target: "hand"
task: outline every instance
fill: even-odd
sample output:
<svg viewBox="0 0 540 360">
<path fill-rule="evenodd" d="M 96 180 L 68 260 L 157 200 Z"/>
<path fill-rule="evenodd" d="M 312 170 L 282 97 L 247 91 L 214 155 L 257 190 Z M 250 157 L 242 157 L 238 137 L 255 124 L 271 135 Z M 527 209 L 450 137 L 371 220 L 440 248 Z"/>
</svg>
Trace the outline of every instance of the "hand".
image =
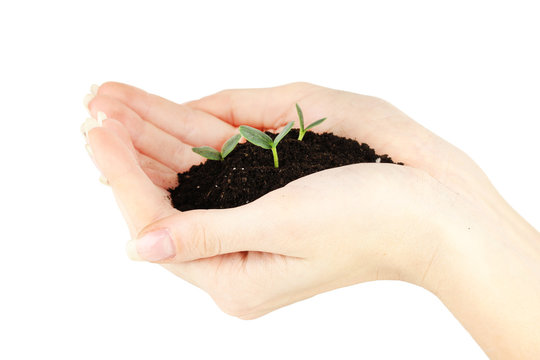
<svg viewBox="0 0 540 360">
<path fill-rule="evenodd" d="M 453 194 L 435 182 L 425 173 L 411 167 L 365 164 L 334 169 L 303 178 L 248 205 L 236 209 L 200 211 L 181 213 L 172 209 L 161 187 L 173 184 L 178 173 L 203 160 L 189 149 L 193 146 L 209 145 L 217 148 L 234 133 L 240 124 L 248 124 L 265 130 L 278 128 L 296 116 L 294 103 L 299 101 L 306 110 L 306 120 L 328 114 L 329 118 L 319 130 L 351 135 L 360 139 L 370 133 L 369 126 L 380 117 L 387 126 L 382 132 L 393 130 L 396 122 L 404 121 L 410 126 L 411 140 L 402 139 L 404 149 L 418 141 L 420 127 L 386 103 L 376 98 L 356 96 L 360 101 L 348 94 L 305 84 L 295 84 L 279 88 L 223 93 L 188 104 L 178 105 L 128 86 L 109 83 L 101 87 L 98 95 L 90 104 L 91 112 L 104 111 L 111 117 L 100 132 L 92 131 L 91 138 L 97 163 L 110 182 L 135 236 L 157 229 L 167 229 L 158 234 L 170 235 L 174 243 L 165 248 L 161 254 L 145 251 L 139 243 L 139 252 L 145 259 L 164 263 L 168 269 L 208 291 L 225 311 L 243 317 L 254 317 L 291 302 L 320 292 L 323 284 L 327 289 L 380 278 L 406 278 L 413 281 L 422 264 L 426 265 L 437 242 L 433 239 L 422 256 L 413 256 L 418 265 L 404 264 L 404 253 L 419 238 L 411 228 L 431 233 L 439 231 L 434 221 L 427 223 L 423 220 L 442 197 L 451 198 Z M 254 288 L 261 288 L 257 293 L 258 298 L 230 299 L 232 294 L 250 294 Z M 136 176 L 117 175 L 127 163 Z M 232 112 L 223 106 L 248 103 L 250 108 L 231 108 Z M 426 161 L 412 153 L 402 159 Z M 139 164 L 154 184 L 145 177 L 133 158 L 139 158 Z M 360 114 L 370 121 L 351 121 Z M 120 150 L 122 143 L 132 156 L 128 161 L 128 152 Z M 279 286 L 265 286 L 270 279 Z M 123 182 L 129 179 L 129 187 L 117 181 L 118 177 Z M 141 184 L 141 190 L 133 189 L 134 183 Z M 275 99 L 275 103 L 265 103 L 269 97 Z M 118 144 L 107 150 L 113 144 L 114 134 Z M 358 106 L 347 111 L 347 104 Z M 304 278 L 304 284 L 296 283 L 299 278 Z M 410 206 L 420 203 L 426 207 Z M 424 191 L 431 187 L 438 191 Z M 277 114 L 277 118 L 265 114 Z"/>
<path fill-rule="evenodd" d="M 130 244 L 133 255 L 156 262 L 207 291 L 225 312 L 244 318 L 253 318 L 295 301 L 335 288 L 373 279 L 400 279 L 418 284 L 436 293 L 465 324 L 468 320 L 458 296 L 448 289 L 473 292 L 458 269 L 484 250 L 493 224 L 513 224 L 502 227 L 504 235 L 535 235 L 497 193 L 483 173 L 465 154 L 422 127 L 383 100 L 324 88 L 308 84 L 295 84 L 268 89 L 226 91 L 200 100 L 180 105 L 123 84 L 105 83 L 88 106 L 92 114 L 102 111 L 111 117 L 102 126 L 88 133 L 96 164 L 109 181 L 136 241 Z M 325 116 L 329 119 L 316 129 L 358 139 L 404 163 L 405 167 L 382 164 L 359 164 L 325 171 L 302 178 L 247 205 L 227 210 L 200 210 L 181 213 L 170 207 L 164 188 L 174 185 L 177 173 L 202 160 L 189 149 L 194 146 L 210 145 L 217 148 L 244 123 L 264 130 L 276 129 L 297 118 L 293 104 L 297 102 L 303 107 L 307 121 Z M 466 325 L 483 347 L 493 338 Z M 463 230 L 472 226 L 476 232 L 471 247 L 469 233 Z"/>
</svg>

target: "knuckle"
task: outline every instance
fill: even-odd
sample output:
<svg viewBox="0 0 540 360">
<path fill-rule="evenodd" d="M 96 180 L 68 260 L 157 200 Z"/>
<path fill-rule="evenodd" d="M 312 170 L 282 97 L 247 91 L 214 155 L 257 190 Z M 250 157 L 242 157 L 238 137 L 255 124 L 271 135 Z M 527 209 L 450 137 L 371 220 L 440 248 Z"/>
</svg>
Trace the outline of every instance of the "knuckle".
<svg viewBox="0 0 540 360">
<path fill-rule="evenodd" d="M 235 89 L 224 89 L 219 91 L 213 95 L 209 96 L 209 98 L 215 98 L 225 103 L 229 103 L 230 104 L 234 99 L 234 95 Z"/>
<path fill-rule="evenodd" d="M 172 150 L 171 159 L 172 159 L 172 163 L 175 165 L 179 168 L 181 168 L 184 163 L 186 162 L 187 154 L 187 148 L 185 144 L 181 143 L 177 144 L 176 145 Z"/>
<path fill-rule="evenodd" d="M 315 84 L 309 82 L 299 81 L 300 82 L 295 82 L 289 83 L 283 86 L 286 88 L 292 89 L 295 93 L 307 95 L 308 94 L 319 91 L 325 88 Z"/>
<path fill-rule="evenodd" d="M 208 233 L 206 230 L 205 226 L 199 224 L 199 226 L 197 226 L 197 232 L 198 236 L 197 236 L 200 247 L 202 254 L 200 255 L 205 256 L 213 256 L 217 253 L 216 252 L 213 245 L 211 240 L 208 235 Z"/>
<path fill-rule="evenodd" d="M 207 231 L 207 227 L 200 225 L 198 231 L 202 249 L 204 256 L 209 257 L 215 256 L 221 254 L 221 239 L 211 232 Z"/>
<path fill-rule="evenodd" d="M 104 83 L 99 86 L 99 94 L 106 95 L 113 97 L 123 102 L 129 103 L 136 102 L 141 103 L 140 115 L 143 119 L 147 116 L 151 109 L 153 105 L 154 97 L 149 93 L 125 84 L 118 82 L 109 81 Z"/>
<path fill-rule="evenodd" d="M 296 81 L 298 82 L 293 82 L 286 85 L 288 86 L 301 88 L 317 86 L 313 84 L 308 82 L 302 81 Z"/>
<path fill-rule="evenodd" d="M 368 95 L 364 95 L 374 103 L 380 106 L 389 106 L 390 104 L 389 102 L 384 99 L 377 96 Z"/>
<path fill-rule="evenodd" d="M 233 90 L 234 89 L 224 89 L 217 92 L 216 95 L 222 97 L 229 97 L 231 94 Z"/>
<path fill-rule="evenodd" d="M 220 254 L 221 250 L 221 243 L 218 237 L 214 236 L 207 228 L 204 221 L 191 221 L 187 220 L 184 224 L 182 233 L 180 235 L 180 239 L 183 239 L 183 244 L 189 254 L 192 254 L 192 258 L 202 258 L 211 257 Z M 198 216 L 202 216 L 202 211 Z"/>
<path fill-rule="evenodd" d="M 104 83 L 99 86 L 99 93 L 102 94 L 108 95 L 112 93 L 117 93 L 122 87 L 120 83 L 111 81 L 109 81 Z"/>
</svg>

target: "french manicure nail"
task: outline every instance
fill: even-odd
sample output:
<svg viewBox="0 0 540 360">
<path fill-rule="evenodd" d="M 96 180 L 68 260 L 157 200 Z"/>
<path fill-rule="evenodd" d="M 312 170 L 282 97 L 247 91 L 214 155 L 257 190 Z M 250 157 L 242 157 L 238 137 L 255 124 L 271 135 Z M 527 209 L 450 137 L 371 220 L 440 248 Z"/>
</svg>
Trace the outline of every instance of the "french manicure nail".
<svg viewBox="0 0 540 360">
<path fill-rule="evenodd" d="M 87 124 L 86 126 L 86 121 L 82 123 L 80 127 L 80 131 L 83 136 L 84 136 L 86 144 L 87 143 L 88 143 L 87 133 L 86 128 Z"/>
<path fill-rule="evenodd" d="M 93 157 L 93 152 L 89 144 L 85 144 L 85 148 L 87 152 L 90 157 Z"/>
<path fill-rule="evenodd" d="M 89 106 L 88 106 L 90 101 L 96 96 L 92 94 L 86 94 L 83 99 L 83 103 L 88 112 L 89 110 Z"/>
<path fill-rule="evenodd" d="M 98 89 L 99 91 L 99 86 L 95 84 L 92 84 L 90 88 L 91 94 L 95 95 L 93 96 L 97 95 Z"/>
<path fill-rule="evenodd" d="M 102 175 L 99 177 L 99 181 L 103 184 L 107 186 L 110 186 L 108 179 Z"/>
<path fill-rule="evenodd" d="M 131 260 L 138 261 L 143 261 L 143 260 L 140 256 L 137 251 L 136 245 L 136 241 L 132 240 L 131 240 L 127 242 L 126 247 L 126 253 Z"/>
<path fill-rule="evenodd" d="M 128 241 L 127 249 L 133 253 L 134 250 L 140 258 L 149 261 L 161 261 L 173 258 L 176 254 L 176 248 L 169 231 L 166 229 L 162 229 L 150 232 L 135 240 Z"/>
<path fill-rule="evenodd" d="M 103 112 L 99 111 L 97 114 L 97 122 L 100 127 L 103 125 L 103 121 L 107 119 L 107 115 Z"/>
<path fill-rule="evenodd" d="M 96 120 L 92 118 L 87 118 L 82 124 L 80 130 L 81 132 L 84 136 L 86 140 L 87 142 L 88 140 L 88 132 L 92 129 L 99 126 Z"/>
</svg>

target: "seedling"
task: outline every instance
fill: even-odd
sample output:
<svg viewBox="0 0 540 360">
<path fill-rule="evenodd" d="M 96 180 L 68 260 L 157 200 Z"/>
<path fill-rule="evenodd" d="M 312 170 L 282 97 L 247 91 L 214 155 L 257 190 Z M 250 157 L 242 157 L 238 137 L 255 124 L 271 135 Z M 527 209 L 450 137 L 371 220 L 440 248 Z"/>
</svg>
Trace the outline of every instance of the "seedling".
<svg viewBox="0 0 540 360">
<path fill-rule="evenodd" d="M 327 119 L 323 118 L 316 121 L 311 124 L 306 128 L 304 130 L 304 123 L 303 114 L 301 109 L 297 103 L 296 106 L 300 124 L 300 127 L 298 139 L 301 142 L 306 132 L 316 126 L 319 125 Z"/>
<path fill-rule="evenodd" d="M 192 151 L 208 159 L 213 160 L 218 160 L 223 161 L 228 154 L 236 147 L 241 138 L 241 134 L 236 134 L 227 140 L 223 145 L 220 152 L 211 147 L 207 146 L 198 147 L 192 148 Z"/>
<path fill-rule="evenodd" d="M 273 154 L 274 164 L 275 168 L 279 168 L 279 163 L 278 156 L 276 148 L 278 144 L 287 134 L 291 129 L 294 123 L 294 121 L 288 123 L 282 131 L 276 136 L 274 140 L 269 136 L 263 132 L 259 130 L 249 126 L 243 125 L 238 128 L 243 137 L 250 142 L 255 145 L 261 147 L 265 149 L 271 149 Z"/>
</svg>

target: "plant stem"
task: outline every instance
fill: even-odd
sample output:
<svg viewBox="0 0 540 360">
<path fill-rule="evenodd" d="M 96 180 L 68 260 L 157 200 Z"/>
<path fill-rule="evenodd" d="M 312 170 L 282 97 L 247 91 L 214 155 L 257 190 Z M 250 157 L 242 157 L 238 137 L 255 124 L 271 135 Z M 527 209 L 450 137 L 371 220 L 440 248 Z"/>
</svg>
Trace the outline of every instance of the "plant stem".
<svg viewBox="0 0 540 360">
<path fill-rule="evenodd" d="M 277 150 L 275 146 L 272 146 L 272 150 L 274 162 L 274 167 L 277 168 L 279 167 L 279 163 L 278 159 Z"/>
<path fill-rule="evenodd" d="M 298 140 L 301 141 L 302 141 L 303 138 L 306 132 L 307 131 L 302 131 L 302 129 L 300 129 L 299 134 Z"/>
</svg>

